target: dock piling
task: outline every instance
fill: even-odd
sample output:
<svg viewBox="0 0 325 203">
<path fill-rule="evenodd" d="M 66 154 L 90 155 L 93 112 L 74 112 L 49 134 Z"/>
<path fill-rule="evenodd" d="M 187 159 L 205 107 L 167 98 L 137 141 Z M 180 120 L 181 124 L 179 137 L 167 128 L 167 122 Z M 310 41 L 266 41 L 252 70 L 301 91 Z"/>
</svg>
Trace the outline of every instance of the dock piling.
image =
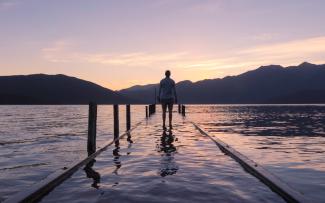
<svg viewBox="0 0 325 203">
<path fill-rule="evenodd" d="M 150 117 L 153 113 L 154 109 L 153 108 L 153 104 L 150 104 L 149 107 L 149 115 Z"/>
<path fill-rule="evenodd" d="M 152 109 L 151 104 L 148 105 L 149 112 L 149 116 L 150 118 L 151 114 Z"/>
<path fill-rule="evenodd" d="M 148 118 L 153 114 L 156 112 L 156 104 L 150 104 L 144 108 L 146 108 L 146 118 Z"/>
<path fill-rule="evenodd" d="M 186 117 L 185 116 L 186 114 L 185 109 L 185 105 L 182 105 L 182 116 Z"/>
<path fill-rule="evenodd" d="M 87 149 L 88 155 L 90 155 L 96 152 L 96 134 L 97 116 L 97 104 L 96 104 L 92 102 L 90 103 L 89 104 L 89 111 L 88 128 L 88 132 Z"/>
<path fill-rule="evenodd" d="M 130 104 L 127 104 L 126 107 L 126 131 L 129 131 L 131 128 L 131 117 Z"/>
<path fill-rule="evenodd" d="M 181 104 L 178 104 L 178 113 L 181 114 Z"/>
<path fill-rule="evenodd" d="M 113 107 L 114 115 L 114 139 L 117 139 L 119 136 L 119 107 L 116 103 Z"/>
</svg>

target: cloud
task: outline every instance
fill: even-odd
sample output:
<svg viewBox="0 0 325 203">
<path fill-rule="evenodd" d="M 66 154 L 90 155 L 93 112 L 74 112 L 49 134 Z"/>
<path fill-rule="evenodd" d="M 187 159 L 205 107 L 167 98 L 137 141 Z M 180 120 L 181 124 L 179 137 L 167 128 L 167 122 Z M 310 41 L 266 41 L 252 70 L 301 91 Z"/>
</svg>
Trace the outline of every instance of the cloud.
<svg viewBox="0 0 325 203">
<path fill-rule="evenodd" d="M 289 56 L 308 55 L 316 53 L 325 53 L 325 36 L 320 36 L 322 37 L 306 38 L 308 39 L 297 40 L 286 42 L 281 43 L 269 44 L 258 46 L 241 51 L 240 54 L 248 55 L 267 56 Z"/>
<path fill-rule="evenodd" d="M 0 0 L 0 10 L 7 10 L 18 5 L 20 3 L 16 0 Z"/>
<path fill-rule="evenodd" d="M 176 61 L 180 59 L 181 57 L 186 55 L 187 54 L 183 52 L 167 53 L 162 53 L 156 54 L 141 52 L 133 52 L 135 53 L 117 54 L 88 54 L 84 55 L 84 60 L 90 63 L 94 63 L 110 65 L 129 66 L 148 66 L 157 64 L 162 63 L 171 63 Z"/>
<path fill-rule="evenodd" d="M 266 44 L 238 50 L 230 54 L 221 56 L 213 55 L 198 55 L 187 52 L 152 53 L 144 52 L 116 53 L 107 53 L 103 52 L 97 53 L 89 53 L 75 50 L 73 44 L 66 41 L 58 41 L 54 43 L 50 47 L 42 49 L 42 53 L 45 59 L 51 62 L 58 63 L 87 63 L 100 65 L 104 65 L 108 67 L 140 67 L 144 68 L 161 67 L 169 67 L 185 71 L 211 71 L 222 72 L 227 75 L 227 72 L 238 73 L 263 65 L 271 64 L 292 65 L 297 64 L 303 61 L 308 61 L 321 63 L 325 63 L 325 36 L 316 37 L 279 43 Z"/>
<path fill-rule="evenodd" d="M 192 5 L 188 7 L 188 10 L 192 12 L 205 13 L 214 13 L 220 11 L 224 2 L 217 0 L 199 0 L 201 1 L 196 1 L 195 4 Z"/>
<path fill-rule="evenodd" d="M 49 61 L 54 63 L 58 63 L 60 62 L 62 63 L 77 62 L 79 54 L 77 52 L 73 52 L 71 49 L 73 44 L 71 42 L 64 40 L 60 40 L 53 43 L 49 47 L 41 49 L 42 55 L 45 59 Z"/>
<path fill-rule="evenodd" d="M 256 41 L 268 41 L 273 40 L 279 37 L 279 34 L 277 33 L 261 33 L 263 34 L 259 34 L 251 37 L 251 39 L 255 40 Z"/>
<path fill-rule="evenodd" d="M 220 0 L 177 0 L 177 2 L 174 1 L 176 0 L 158 0 L 154 1 L 151 1 L 150 4 L 156 8 L 162 8 L 175 7 L 175 4 L 178 8 L 178 12 L 182 11 L 186 12 L 195 13 L 201 13 L 199 14 L 206 13 L 215 13 L 215 12 L 220 10 L 220 8 L 224 5 L 224 1 Z"/>
<path fill-rule="evenodd" d="M 51 62 L 58 63 L 86 63 L 106 65 L 117 66 L 126 66 L 130 67 L 137 66 L 148 66 L 160 64 L 172 63 L 179 60 L 188 53 L 183 52 L 159 53 L 134 52 L 128 53 L 120 53 L 122 54 L 114 53 L 90 53 L 77 51 L 73 51 L 73 44 L 69 42 L 65 41 L 57 41 L 52 44 L 52 46 L 42 49 L 42 54 L 45 59 Z"/>
<path fill-rule="evenodd" d="M 271 64 L 292 65 L 306 61 L 310 61 L 316 63 L 325 63 L 325 36 L 311 38 L 296 40 L 279 43 L 266 44 L 247 48 L 235 52 L 230 55 L 218 57 L 207 59 L 202 59 L 199 61 L 191 61 L 190 63 L 184 64 L 183 63 L 184 67 L 193 68 L 201 68 L 206 70 L 215 69 L 215 70 L 222 69 L 234 69 L 239 68 L 240 70 L 254 68 L 262 65 Z"/>
</svg>

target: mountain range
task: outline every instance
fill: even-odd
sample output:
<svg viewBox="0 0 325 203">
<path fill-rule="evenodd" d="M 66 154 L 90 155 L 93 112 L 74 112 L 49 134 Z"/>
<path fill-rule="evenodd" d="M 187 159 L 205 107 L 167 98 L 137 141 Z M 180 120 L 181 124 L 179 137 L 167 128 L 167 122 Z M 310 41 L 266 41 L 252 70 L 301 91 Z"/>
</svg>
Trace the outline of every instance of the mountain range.
<svg viewBox="0 0 325 203">
<path fill-rule="evenodd" d="M 236 76 L 230 76 L 220 79 L 209 79 L 196 82 L 184 81 L 179 82 L 176 86 L 180 103 L 203 104 L 212 104 L 216 103 L 223 104 L 273 103 L 325 103 L 325 65 L 317 65 L 305 62 L 297 66 L 284 67 L 277 65 L 262 66 L 255 70 L 249 71 Z M 142 103 L 150 103 L 154 102 L 155 88 L 158 92 L 159 84 L 151 84 L 143 86 L 136 86 L 119 91 L 120 94 L 133 98 L 141 99 Z"/>
<path fill-rule="evenodd" d="M 56 75 L 34 74 L 36 75 L 18 76 L 0 76 L 0 104 L 86 104 L 92 101 L 101 104 L 124 103 L 135 103 L 138 101 L 123 96 L 116 92 L 87 81 L 76 78 L 63 75 Z"/>
<path fill-rule="evenodd" d="M 197 82 L 185 81 L 177 82 L 176 87 L 180 103 L 195 104 L 238 104 L 261 103 L 325 103 L 325 65 L 317 65 L 305 62 L 297 66 L 284 67 L 277 65 L 262 66 L 254 70 L 235 76 L 228 76 L 223 78 L 202 80 Z M 100 104 L 127 103 L 155 103 L 155 91 L 158 92 L 159 84 L 139 85 L 118 91 L 114 91 L 100 86 L 91 82 L 63 75 L 56 75 L 34 74 L 36 75 L 16 76 L 0 76 L 0 104 L 86 104 L 92 101 Z"/>
</svg>

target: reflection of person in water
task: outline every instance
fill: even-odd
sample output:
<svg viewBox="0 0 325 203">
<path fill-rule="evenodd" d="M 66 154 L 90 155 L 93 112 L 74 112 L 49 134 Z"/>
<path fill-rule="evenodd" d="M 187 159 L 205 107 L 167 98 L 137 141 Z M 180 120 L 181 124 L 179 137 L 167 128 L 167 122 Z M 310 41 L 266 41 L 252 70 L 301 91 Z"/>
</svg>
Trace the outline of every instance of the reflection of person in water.
<svg viewBox="0 0 325 203">
<path fill-rule="evenodd" d="M 100 178 L 101 178 L 99 173 L 92 169 L 93 166 L 96 161 L 94 158 L 93 160 L 92 160 L 85 166 L 84 171 L 86 172 L 87 178 L 92 178 L 93 180 L 93 184 L 91 186 L 97 189 L 99 188 L 98 183 L 100 183 Z"/>
<path fill-rule="evenodd" d="M 113 160 L 116 167 L 116 168 L 113 173 L 117 174 L 119 168 L 121 168 L 122 165 L 120 159 L 119 149 L 120 149 L 119 144 L 119 140 L 116 140 L 115 143 L 115 147 L 113 151 L 114 160 L 113 158 Z"/>
<path fill-rule="evenodd" d="M 176 174 L 177 170 L 178 172 L 178 167 L 176 164 L 174 157 L 174 152 L 175 154 L 177 150 L 176 148 L 173 144 L 174 140 L 174 137 L 171 131 L 167 133 L 166 131 L 163 131 L 163 133 L 161 137 L 161 142 L 159 146 L 158 145 L 159 150 L 157 151 L 162 152 L 162 157 L 161 164 L 160 175 L 163 177 L 170 175 Z"/>
</svg>

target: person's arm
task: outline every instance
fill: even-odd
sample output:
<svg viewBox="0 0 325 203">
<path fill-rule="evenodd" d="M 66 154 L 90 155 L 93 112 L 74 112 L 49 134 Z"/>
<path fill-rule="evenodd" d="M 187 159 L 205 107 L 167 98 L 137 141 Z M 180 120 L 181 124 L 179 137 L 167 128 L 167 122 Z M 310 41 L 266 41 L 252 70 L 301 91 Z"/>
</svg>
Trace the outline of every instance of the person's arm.
<svg viewBox="0 0 325 203">
<path fill-rule="evenodd" d="M 161 88 L 161 83 L 160 81 L 159 88 L 157 99 L 160 104 L 160 100 Z"/>
<path fill-rule="evenodd" d="M 173 90 L 174 89 L 175 103 L 178 103 L 177 93 L 176 90 L 176 86 L 174 82 Z"/>
</svg>

